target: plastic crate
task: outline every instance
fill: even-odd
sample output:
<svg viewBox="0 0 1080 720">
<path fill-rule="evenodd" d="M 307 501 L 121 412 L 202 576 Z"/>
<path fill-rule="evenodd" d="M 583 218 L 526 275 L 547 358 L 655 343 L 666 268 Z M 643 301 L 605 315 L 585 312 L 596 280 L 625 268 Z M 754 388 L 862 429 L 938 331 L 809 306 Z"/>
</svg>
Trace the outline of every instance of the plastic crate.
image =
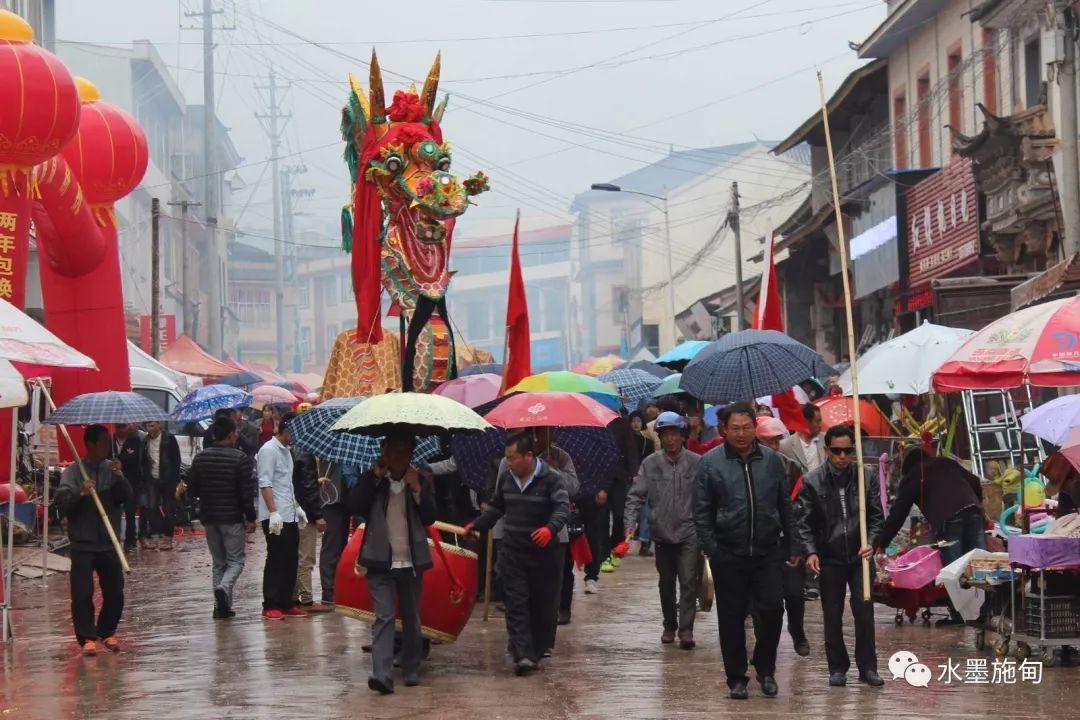
<svg viewBox="0 0 1080 720">
<path fill-rule="evenodd" d="M 1042 629 L 1046 638 L 1065 638 L 1080 637 L 1080 597 L 1070 596 L 1028 596 L 1025 603 L 1025 619 L 1028 635 L 1038 635 Z M 1046 628 L 1041 628 L 1044 621 Z"/>
</svg>

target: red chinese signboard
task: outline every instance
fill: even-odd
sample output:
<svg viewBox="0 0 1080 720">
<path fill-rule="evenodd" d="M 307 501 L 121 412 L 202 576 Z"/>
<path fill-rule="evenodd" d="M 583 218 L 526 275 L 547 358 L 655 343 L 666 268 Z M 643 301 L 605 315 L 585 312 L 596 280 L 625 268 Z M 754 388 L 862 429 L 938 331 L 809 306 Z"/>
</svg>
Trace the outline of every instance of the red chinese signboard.
<svg viewBox="0 0 1080 720">
<path fill-rule="evenodd" d="M 176 315 L 161 315 L 159 328 L 160 338 L 160 351 L 163 352 L 171 346 L 176 338 Z M 140 346 L 146 353 L 152 353 L 151 315 L 140 315 Z"/>
<path fill-rule="evenodd" d="M 915 288 L 936 278 L 945 277 L 979 259 L 979 226 L 977 196 L 973 171 L 969 160 L 961 158 L 954 161 L 932 176 L 920 182 L 907 192 L 907 216 L 909 271 L 908 287 Z"/>
<path fill-rule="evenodd" d="M 31 221 L 29 192 L 23 179 L 19 178 L 13 182 L 19 187 L 6 191 L 0 188 L 0 298 L 9 302 L 20 309 L 24 308 L 28 249 L 28 240 Z"/>
</svg>

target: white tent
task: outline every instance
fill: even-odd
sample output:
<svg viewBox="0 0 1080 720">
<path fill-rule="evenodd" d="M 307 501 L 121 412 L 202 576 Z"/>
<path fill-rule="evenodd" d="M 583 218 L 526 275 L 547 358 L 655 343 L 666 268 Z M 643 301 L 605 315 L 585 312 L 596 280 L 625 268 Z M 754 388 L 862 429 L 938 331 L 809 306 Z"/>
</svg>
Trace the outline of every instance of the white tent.
<svg viewBox="0 0 1080 720">
<path fill-rule="evenodd" d="M 182 396 L 203 385 L 201 378 L 188 375 L 172 369 L 157 360 L 129 340 L 128 344 L 129 366 L 134 367 L 139 367 L 155 371 L 163 375 L 177 385 Z"/>
</svg>

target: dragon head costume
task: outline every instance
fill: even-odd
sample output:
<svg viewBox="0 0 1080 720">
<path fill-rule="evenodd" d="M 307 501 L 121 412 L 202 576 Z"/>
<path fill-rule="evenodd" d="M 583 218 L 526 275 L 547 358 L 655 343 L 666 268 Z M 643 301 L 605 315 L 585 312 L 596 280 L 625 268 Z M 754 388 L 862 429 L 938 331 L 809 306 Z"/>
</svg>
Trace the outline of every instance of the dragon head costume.
<svg viewBox="0 0 1080 720">
<path fill-rule="evenodd" d="M 370 387 L 377 375 L 372 347 L 382 341 L 381 291 L 385 287 L 401 318 L 401 374 L 403 390 L 424 391 L 456 374 L 454 340 L 447 313 L 445 297 L 451 275 L 448 264 L 454 222 L 470 205 L 470 197 L 489 189 L 483 172 L 461 181 L 451 171 L 451 149 L 442 136 L 440 124 L 447 100 L 435 105 L 441 64 L 438 55 L 419 94 L 414 88 L 395 92 L 390 106 L 385 103 L 382 73 L 374 50 L 370 65 L 370 94 L 366 96 L 357 80 L 350 75 L 350 97 L 343 110 L 341 130 L 346 144 L 345 157 L 353 183 L 351 204 L 343 212 L 343 246 L 352 253 L 352 275 L 358 315 L 354 353 L 370 360 L 361 362 L 361 375 L 371 375 L 371 384 L 361 378 L 360 388 Z"/>
</svg>

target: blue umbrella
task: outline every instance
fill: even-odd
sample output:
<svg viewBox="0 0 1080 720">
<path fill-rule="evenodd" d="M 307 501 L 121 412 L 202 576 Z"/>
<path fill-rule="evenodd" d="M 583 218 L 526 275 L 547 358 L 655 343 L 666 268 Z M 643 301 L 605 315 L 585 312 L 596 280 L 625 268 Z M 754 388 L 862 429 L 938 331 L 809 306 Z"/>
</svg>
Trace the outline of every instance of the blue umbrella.
<svg viewBox="0 0 1080 720">
<path fill-rule="evenodd" d="M 655 361 L 659 365 L 663 365 L 680 369 L 695 358 L 697 354 L 710 344 L 709 341 L 697 340 L 692 340 L 683 342 L 662 355 Z"/>
<path fill-rule="evenodd" d="M 503 372 L 503 368 L 501 364 L 493 363 L 480 363 L 482 364 L 471 365 L 461 369 L 457 372 L 459 377 L 464 377 L 479 374 L 493 374 L 501 376 Z"/>
<path fill-rule="evenodd" d="M 154 421 L 167 421 L 169 417 L 168 413 L 149 399 L 135 392 L 106 391 L 79 395 L 58 407 L 43 423 L 55 425 L 86 425 L 98 423 L 132 423 Z"/>
<path fill-rule="evenodd" d="M 707 403 L 723 403 L 746 400 L 786 391 L 811 377 L 827 377 L 836 373 L 817 352 L 780 332 L 772 330 L 746 330 L 730 334 L 710 344 L 687 365 L 682 374 L 681 387 L 695 398 Z"/>
<path fill-rule="evenodd" d="M 381 438 L 341 432 L 333 432 L 329 429 L 347 412 L 365 399 L 360 397 L 345 397 L 331 399 L 317 405 L 295 417 L 288 425 L 293 442 L 301 449 L 323 460 L 344 465 L 357 465 L 364 471 L 374 464 L 380 454 Z M 422 437 L 418 438 L 412 461 L 417 464 L 425 463 L 440 452 L 440 446 L 436 437 Z"/>
<path fill-rule="evenodd" d="M 621 367 L 598 377 L 600 381 L 615 384 L 627 407 L 633 407 L 641 400 L 652 396 L 661 383 L 661 379 L 643 370 L 633 369 L 626 369 Z"/>
<path fill-rule="evenodd" d="M 196 422 L 213 417 L 217 409 L 238 409 L 247 407 L 251 404 L 252 394 L 231 385 L 215 384 L 199 388 L 188 394 L 173 412 L 171 419 L 180 422 Z"/>
</svg>

